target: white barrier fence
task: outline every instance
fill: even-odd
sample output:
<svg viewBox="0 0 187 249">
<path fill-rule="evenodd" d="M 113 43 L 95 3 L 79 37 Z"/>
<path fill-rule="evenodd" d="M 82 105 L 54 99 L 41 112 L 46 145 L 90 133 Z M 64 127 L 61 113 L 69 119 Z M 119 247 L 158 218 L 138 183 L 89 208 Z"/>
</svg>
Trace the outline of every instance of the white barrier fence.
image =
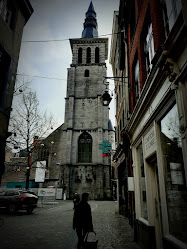
<svg viewBox="0 0 187 249">
<path fill-rule="evenodd" d="M 33 188 L 29 190 L 33 192 L 39 197 L 38 204 L 38 206 L 42 206 L 48 204 L 56 204 L 55 200 L 66 200 L 66 194 L 64 193 L 62 188 Z M 0 191 L 5 191 L 11 188 L 0 188 Z"/>
</svg>

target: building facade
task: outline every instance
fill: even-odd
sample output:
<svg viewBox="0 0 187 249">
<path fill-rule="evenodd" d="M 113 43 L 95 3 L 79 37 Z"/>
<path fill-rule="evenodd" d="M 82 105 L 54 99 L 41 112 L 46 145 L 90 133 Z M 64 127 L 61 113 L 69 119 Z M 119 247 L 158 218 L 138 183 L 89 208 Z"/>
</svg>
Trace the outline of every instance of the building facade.
<svg viewBox="0 0 187 249">
<path fill-rule="evenodd" d="M 67 90 L 65 110 L 65 123 L 60 127 L 47 138 L 45 142 L 53 140 L 54 142 L 53 147 L 55 152 L 55 156 L 51 154 L 48 162 L 49 168 L 49 180 L 53 181 L 56 186 L 63 186 L 66 192 L 67 198 L 72 198 L 75 192 L 79 193 L 88 192 L 93 199 L 111 199 L 111 183 L 110 179 L 111 163 L 109 152 L 114 141 L 114 132 L 109 117 L 109 111 L 108 107 L 103 106 L 100 99 L 102 93 L 105 88 L 103 81 L 107 69 L 105 61 L 108 55 L 108 38 L 98 38 L 96 14 L 92 2 L 91 2 L 87 12 L 84 24 L 84 29 L 82 33 L 82 38 L 78 39 L 70 39 L 70 43 L 72 52 L 72 63 L 68 69 Z"/>
<path fill-rule="evenodd" d="M 129 109 L 129 81 L 128 68 L 127 47 L 127 43 L 125 42 L 123 26 L 122 29 L 119 24 L 119 18 L 121 18 L 121 10 L 114 12 L 113 23 L 112 38 L 111 42 L 110 59 L 110 64 L 111 62 L 114 77 L 115 89 L 116 111 L 116 121 L 117 125 L 116 130 L 116 150 L 113 159 L 117 175 L 117 179 L 119 195 L 119 213 L 120 213 L 128 217 L 131 225 L 133 225 L 134 215 L 134 188 L 129 187 L 134 185 L 132 184 L 133 174 L 131 165 L 130 161 L 132 157 L 131 154 L 131 150 L 127 150 L 124 146 L 128 149 L 127 142 L 127 138 L 124 145 L 124 136 L 123 131 L 127 124 L 130 116 Z M 129 182 L 130 186 L 128 186 Z"/>
<path fill-rule="evenodd" d="M 186 207 L 187 203 L 186 181 L 187 171 L 187 105 L 186 98 L 187 94 L 186 75 L 186 63 L 187 53 L 186 44 L 187 6 L 186 1 L 181 1 L 149 0 L 137 1 L 121 0 L 119 11 L 119 25 L 120 29 L 125 31 L 123 36 L 120 42 L 125 41 L 127 44 L 127 50 L 129 81 L 129 110 L 130 118 L 125 127 L 122 131 L 124 136 L 123 144 L 125 152 L 131 150 L 132 156 L 132 160 L 130 163 L 133 170 L 135 210 L 135 235 L 136 239 L 143 248 L 186 248 L 187 244 L 186 237 L 187 239 L 187 211 Z M 125 54 L 121 53 L 124 58 L 125 60 Z"/>
<path fill-rule="evenodd" d="M 1 67 L 0 74 L 0 182 L 5 169 L 4 163 L 5 159 L 5 150 L 6 140 L 9 135 L 8 131 L 8 127 L 11 108 L 15 82 L 18 62 L 20 49 L 23 30 L 24 26 L 32 14 L 33 12 L 32 6 L 28 0 L 19 1 L 17 0 L 9 1 L 11 0 L 1 0 L 0 3 L 0 69 Z"/>
</svg>

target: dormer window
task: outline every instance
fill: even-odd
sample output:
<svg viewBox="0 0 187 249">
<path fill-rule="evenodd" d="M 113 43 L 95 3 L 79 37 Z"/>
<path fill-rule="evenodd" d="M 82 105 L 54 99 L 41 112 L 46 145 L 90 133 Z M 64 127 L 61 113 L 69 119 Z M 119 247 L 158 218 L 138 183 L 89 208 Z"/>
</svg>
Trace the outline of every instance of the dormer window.
<svg viewBox="0 0 187 249">
<path fill-rule="evenodd" d="M 99 48 L 97 46 L 95 49 L 95 63 L 99 63 Z"/>
<path fill-rule="evenodd" d="M 82 48 L 79 48 L 78 51 L 78 64 L 82 63 Z"/>
<path fill-rule="evenodd" d="M 89 77 L 89 70 L 85 70 L 84 77 Z"/>
<path fill-rule="evenodd" d="M 88 46 L 87 51 L 86 63 L 91 63 L 91 48 L 89 47 Z"/>
</svg>

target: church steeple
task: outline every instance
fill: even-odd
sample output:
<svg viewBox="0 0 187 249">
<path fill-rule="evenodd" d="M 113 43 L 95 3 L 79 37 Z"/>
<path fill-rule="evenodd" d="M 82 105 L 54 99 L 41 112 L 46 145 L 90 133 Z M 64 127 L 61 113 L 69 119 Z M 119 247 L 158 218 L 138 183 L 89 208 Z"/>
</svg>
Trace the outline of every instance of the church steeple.
<svg viewBox="0 0 187 249">
<path fill-rule="evenodd" d="M 86 16 L 84 24 L 84 29 L 82 33 L 82 38 L 91 38 L 98 37 L 97 24 L 96 13 L 94 9 L 92 1 L 91 0 L 87 13 L 86 11 Z"/>
</svg>

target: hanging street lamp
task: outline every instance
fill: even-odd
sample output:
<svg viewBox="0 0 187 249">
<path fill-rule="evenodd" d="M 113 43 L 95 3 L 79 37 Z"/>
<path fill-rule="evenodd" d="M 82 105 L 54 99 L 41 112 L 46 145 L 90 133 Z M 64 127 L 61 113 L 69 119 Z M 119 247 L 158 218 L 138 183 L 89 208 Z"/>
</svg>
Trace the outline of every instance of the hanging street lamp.
<svg viewBox="0 0 187 249">
<path fill-rule="evenodd" d="M 103 106 L 108 106 L 110 103 L 112 99 L 112 98 L 106 89 L 105 91 L 101 97 L 100 99 Z"/>
</svg>

